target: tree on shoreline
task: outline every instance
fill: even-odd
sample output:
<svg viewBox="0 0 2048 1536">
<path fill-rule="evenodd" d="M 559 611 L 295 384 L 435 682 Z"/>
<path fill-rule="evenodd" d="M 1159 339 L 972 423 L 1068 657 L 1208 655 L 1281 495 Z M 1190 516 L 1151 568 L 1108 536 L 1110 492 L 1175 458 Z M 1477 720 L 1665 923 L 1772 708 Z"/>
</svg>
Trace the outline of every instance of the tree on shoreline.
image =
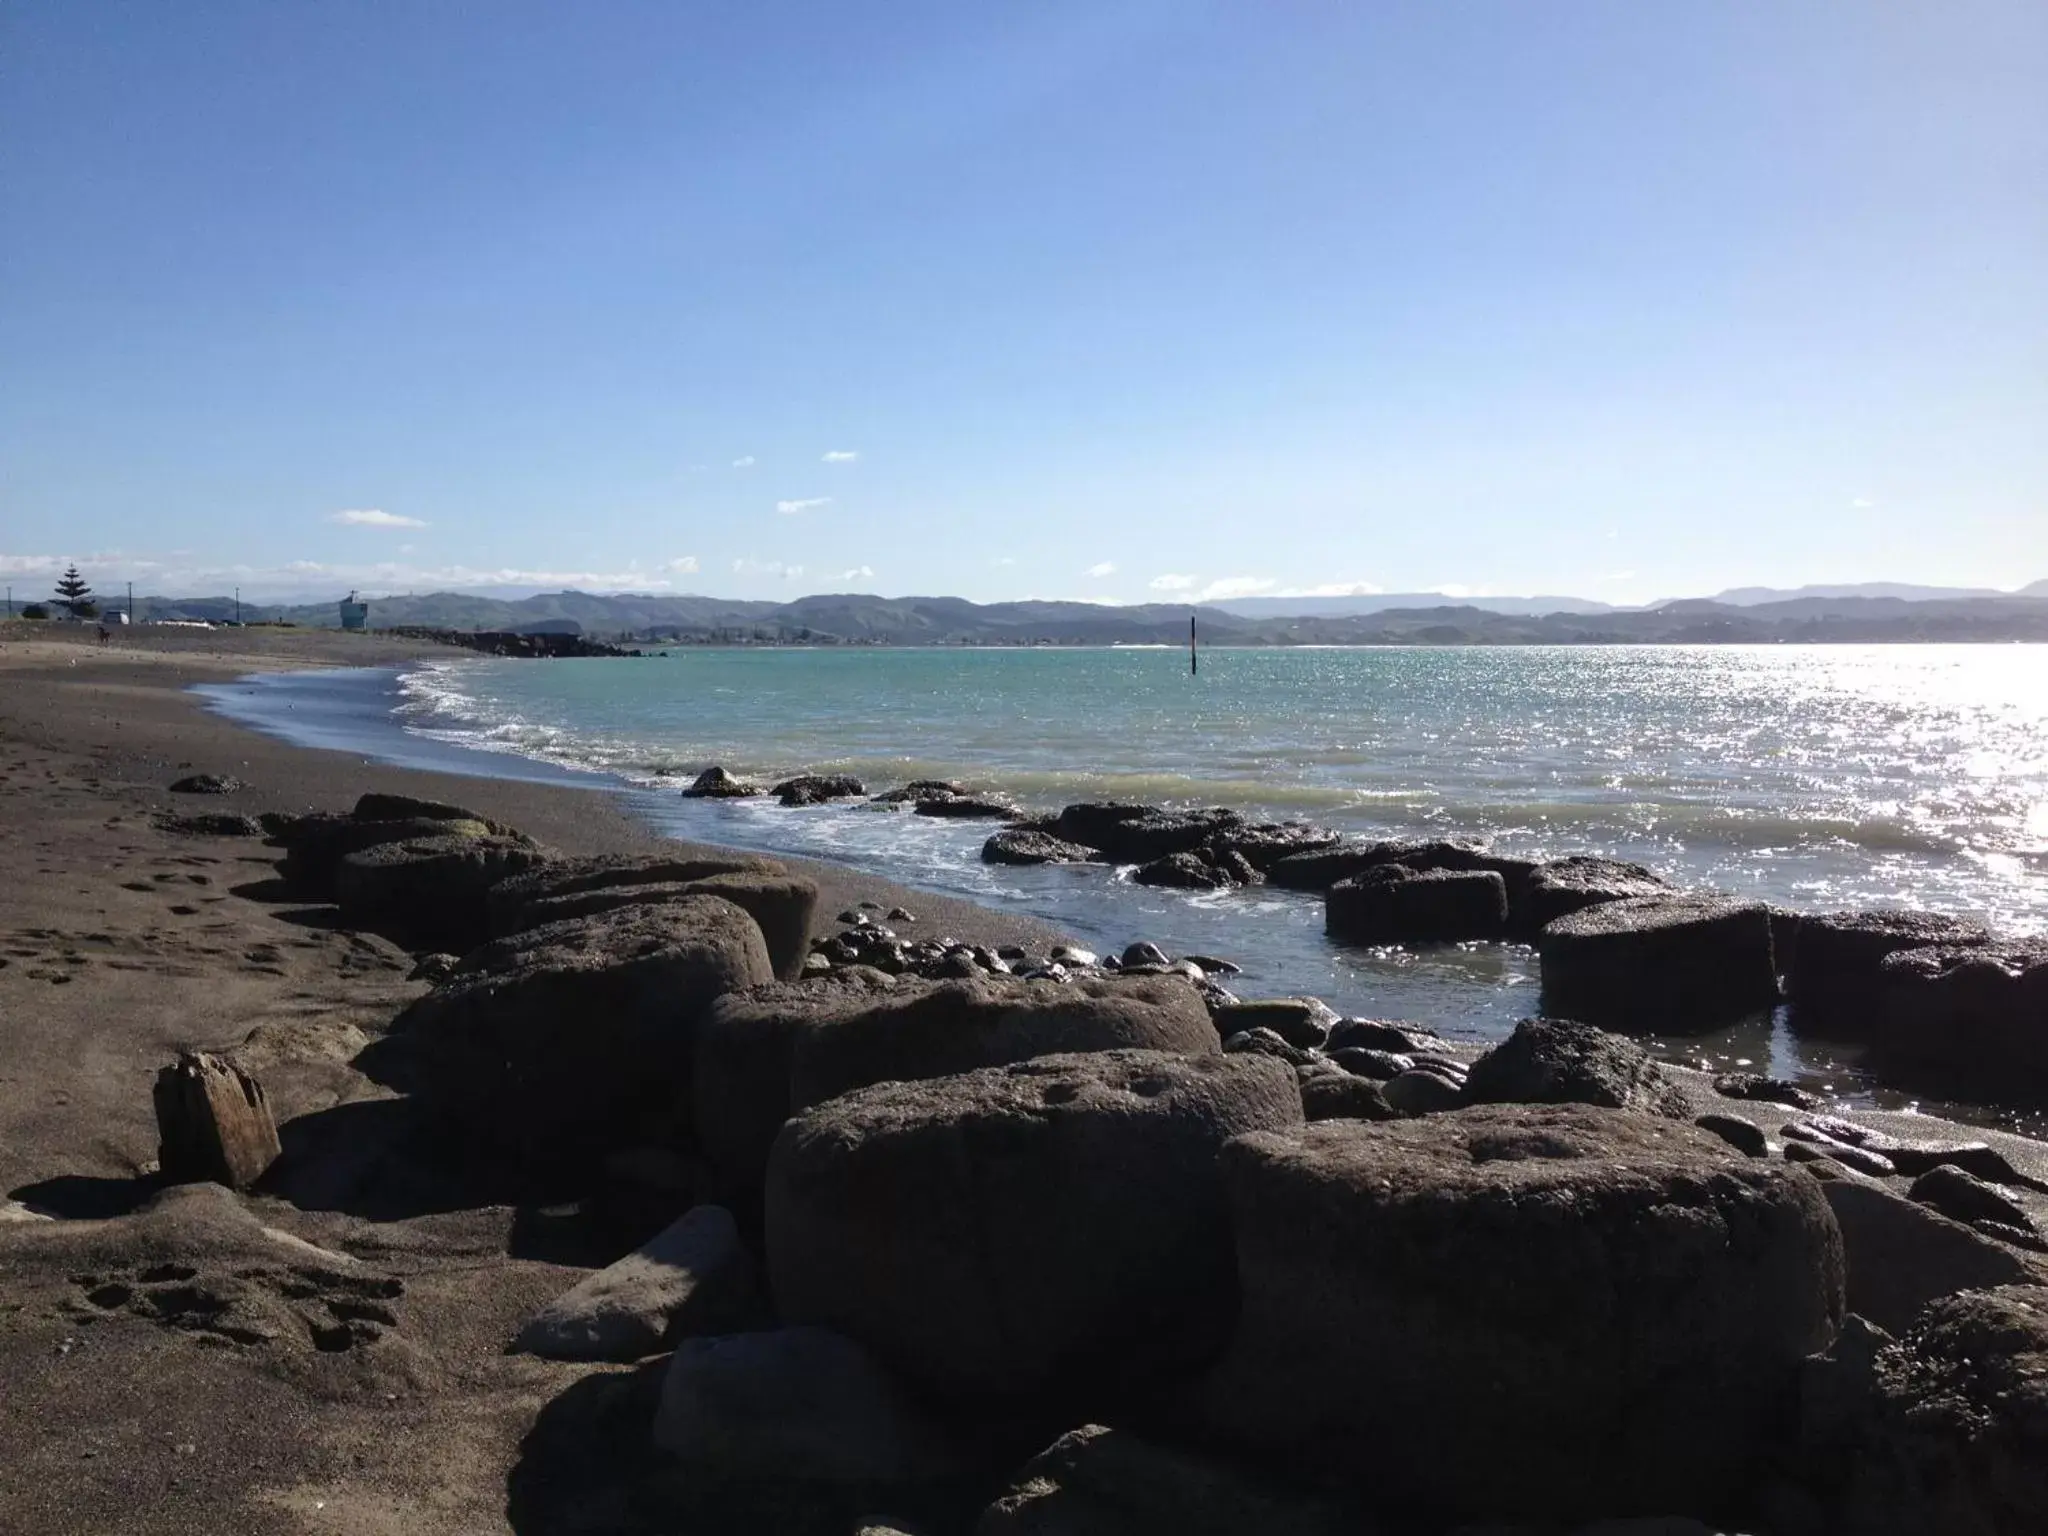
<svg viewBox="0 0 2048 1536">
<path fill-rule="evenodd" d="M 87 582 L 73 562 L 55 585 L 56 601 L 63 606 L 76 618 L 96 617 L 98 605 Z"/>
</svg>

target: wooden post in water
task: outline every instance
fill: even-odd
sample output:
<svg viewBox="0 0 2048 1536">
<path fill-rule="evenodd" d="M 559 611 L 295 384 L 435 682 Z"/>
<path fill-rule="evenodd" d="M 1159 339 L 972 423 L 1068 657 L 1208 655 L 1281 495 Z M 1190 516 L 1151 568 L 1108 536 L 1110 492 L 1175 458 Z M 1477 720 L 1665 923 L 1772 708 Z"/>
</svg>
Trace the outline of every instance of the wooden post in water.
<svg viewBox="0 0 2048 1536">
<path fill-rule="evenodd" d="M 1198 659 L 1196 629 L 1196 617 L 1191 612 L 1190 619 L 1190 666 L 1191 676 L 1198 675 Z"/>
</svg>

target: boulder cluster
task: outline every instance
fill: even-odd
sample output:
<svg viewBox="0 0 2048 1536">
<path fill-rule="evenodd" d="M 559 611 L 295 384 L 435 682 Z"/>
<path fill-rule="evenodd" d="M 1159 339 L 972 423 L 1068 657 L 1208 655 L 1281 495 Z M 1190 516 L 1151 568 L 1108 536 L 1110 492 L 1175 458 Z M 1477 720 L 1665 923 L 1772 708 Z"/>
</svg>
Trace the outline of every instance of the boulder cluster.
<svg viewBox="0 0 2048 1536">
<path fill-rule="evenodd" d="M 814 944 L 816 887 L 767 859 L 568 859 L 457 807 L 369 796 L 352 814 L 280 824 L 286 878 L 415 949 L 447 951 L 388 1037 L 419 1109 L 526 1199 L 637 1189 L 634 1249 L 525 1320 L 507 1346 L 555 1360 L 653 1362 L 660 1386 L 607 1424 L 649 1448 L 648 1499 L 681 1499 L 674 1529 L 1020 1533 L 1534 1531 L 2013 1532 L 2048 1528 L 2048 1319 L 2038 1187 L 1986 1144 L 1909 1142 L 1797 1106 L 1798 1089 L 1753 1077 L 1709 1085 L 1591 1023 L 1532 1019 L 1483 1055 L 1401 1022 L 1340 1018 L 1315 999 L 1237 999 L 1224 962 L 1136 946 L 1111 959 L 908 940 L 860 908 Z M 1628 866 L 1342 864 L 1333 845 L 1280 852 L 1296 833 L 1197 814 L 1069 812 L 1029 833 L 1121 856 L 1236 858 L 1267 876 L 1307 857 L 1335 890 L 1425 889 L 1372 909 L 1390 923 L 1469 904 L 1506 930 L 1532 904 L 1586 1007 L 1673 1010 L 1704 986 L 1757 995 L 1756 951 L 1775 990 L 1770 913 L 1676 895 Z M 1990 1038 L 1993 999 L 2033 974 L 1988 940 L 1884 949 L 1869 927 L 1835 919 L 1792 976 L 1835 996 L 1824 975 L 1965 992 Z"/>
<path fill-rule="evenodd" d="M 2048 938 L 2002 939 L 1968 918 L 1889 910 L 1805 914 L 1710 892 L 1687 892 L 1642 865 L 1586 854 L 1548 860 L 1507 854 L 1468 839 L 1356 840 L 1302 821 L 1256 821 L 1228 808 L 1173 809 L 1127 802 L 1079 803 L 1039 817 L 954 783 L 922 780 L 873 796 L 851 777 L 804 775 L 772 787 L 783 805 L 801 806 L 856 799 L 927 815 L 1005 820 L 981 848 L 984 862 L 1009 865 L 1119 865 L 1136 884 L 1199 890 L 1265 885 L 1322 896 L 1327 934 L 1339 944 L 1389 947 L 1505 941 L 1530 945 L 1540 957 L 1544 1013 L 1634 1034 L 1698 1032 L 1723 1026 L 1788 1001 L 1801 1031 L 1860 1043 L 1878 1075 L 1905 1088 L 1968 1099 L 2029 1103 L 2048 1095 Z M 820 950 L 828 964 L 871 964 L 898 974 L 966 975 L 970 967 L 1013 971 L 1020 956 L 965 956 L 868 932 L 849 934 Z M 763 793 L 713 766 L 683 794 L 717 797 Z"/>
</svg>

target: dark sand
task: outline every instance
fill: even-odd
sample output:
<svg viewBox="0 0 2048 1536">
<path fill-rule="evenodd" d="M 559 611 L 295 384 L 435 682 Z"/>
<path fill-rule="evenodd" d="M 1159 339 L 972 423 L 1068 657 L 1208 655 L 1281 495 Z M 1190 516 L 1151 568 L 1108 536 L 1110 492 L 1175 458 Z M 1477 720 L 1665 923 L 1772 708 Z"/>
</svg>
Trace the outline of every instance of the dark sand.
<svg viewBox="0 0 2048 1536">
<path fill-rule="evenodd" d="M 23 640 L 24 625 L 0 628 L 0 1533 L 313 1532 L 361 1535 L 662 1529 L 622 1506 L 614 1458 L 644 1456 L 649 1372 L 552 1364 L 501 1352 L 524 1318 L 601 1259 L 560 1212 L 484 1204 L 429 1187 L 368 1196 L 343 1177 L 242 1199 L 205 1186 L 159 1196 L 147 1173 L 156 1155 L 151 1081 L 178 1047 L 235 1048 L 266 1085 L 289 1147 L 326 1146 L 319 1168 L 342 1174 L 383 1145 L 404 1103 L 351 1063 L 423 985 L 406 980 L 411 959 L 384 941 L 336 930 L 325 911 L 278 901 L 268 885 L 275 851 L 250 840 L 175 836 L 156 827 L 157 811 L 341 809 L 370 788 L 458 801 L 572 852 L 629 851 L 656 842 L 603 792 L 389 769 L 340 753 L 298 749 L 226 724 L 181 690 L 191 683 L 296 665 L 389 664 L 421 651 L 373 639 L 314 633 L 134 631 L 103 652 L 85 633 Z M 924 924 L 981 943 L 1053 937 L 1042 926 L 823 865 L 801 865 L 824 885 L 821 920 L 862 899 L 909 906 Z M 346 1351 L 316 1348 L 315 1327 L 368 1301 L 392 1320 Z M 232 773 L 250 787 L 224 799 L 171 796 L 165 786 L 190 772 Z M 2039 1144 L 1987 1135 L 2037 1176 L 2048 1176 Z M 1860 1115 L 1911 1135 L 1942 1134 L 1929 1120 Z M 1767 1106 L 1729 1106 L 1773 1128 L 1784 1118 Z"/>
<path fill-rule="evenodd" d="M 425 985 L 406 980 L 412 959 L 381 939 L 346 933 L 266 887 L 277 851 L 252 840 L 177 836 L 156 827 L 156 812 L 344 809 L 371 788 L 460 802 L 574 853 L 667 848 L 601 791 L 390 769 L 342 753 L 297 749 L 206 713 L 188 685 L 299 665 L 391 665 L 423 649 L 341 634 L 135 630 L 102 651 L 91 633 L 4 625 L 0 637 L 0 1532 L 486 1532 L 566 1529 L 551 1461 L 520 1453 L 542 1407 L 591 1370 L 502 1354 L 521 1320 L 582 1274 L 547 1214 L 501 1206 L 349 1209 L 349 1196 L 299 1198 L 344 1209 L 307 1211 L 278 1198 L 173 1197 L 172 1209 L 103 1223 L 154 1194 L 153 1074 L 181 1047 L 235 1048 L 265 1084 L 278 1119 L 344 1144 L 375 1141 L 390 1093 L 349 1063 Z M 991 944 L 1056 939 L 1046 926 L 826 866 L 791 861 L 822 884 L 821 922 L 863 899 L 910 907 L 926 930 Z M 350 1288 L 304 1283 L 303 1270 L 336 1272 L 372 1290 L 397 1277 L 396 1322 L 374 1346 L 327 1354 L 313 1347 L 306 1323 Z M 168 783 L 195 771 L 235 775 L 250 787 L 226 798 L 169 795 Z M 269 1333 L 270 1341 L 240 1342 L 209 1323 Z M 138 1278 L 169 1262 L 194 1278 Z M 330 1250 L 310 1256 L 270 1228 Z"/>
</svg>

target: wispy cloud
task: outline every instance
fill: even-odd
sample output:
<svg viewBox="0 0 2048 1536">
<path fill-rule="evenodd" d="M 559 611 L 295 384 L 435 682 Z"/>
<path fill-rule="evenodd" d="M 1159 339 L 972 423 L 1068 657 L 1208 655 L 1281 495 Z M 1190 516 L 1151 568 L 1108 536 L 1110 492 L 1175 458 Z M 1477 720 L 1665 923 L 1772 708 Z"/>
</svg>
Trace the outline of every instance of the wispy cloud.
<svg viewBox="0 0 2048 1536">
<path fill-rule="evenodd" d="M 754 467 L 757 462 L 756 458 L 750 454 L 732 460 L 733 469 L 745 469 Z"/>
<path fill-rule="evenodd" d="M 1850 505 L 1853 509 L 1872 509 L 1876 503 L 1870 498 L 1859 496 L 1851 500 Z"/>
<path fill-rule="evenodd" d="M 391 513 L 377 509 L 349 509 L 330 514 L 327 520 L 332 523 L 349 526 L 389 529 L 417 529 L 429 526 L 423 520 Z"/>
<path fill-rule="evenodd" d="M 822 455 L 822 462 L 830 464 L 839 464 L 852 463 L 858 461 L 860 454 L 858 450 L 829 450 Z"/>
<path fill-rule="evenodd" d="M 842 571 L 840 580 L 865 580 L 872 579 L 874 575 L 872 567 L 863 565 Z"/>
<path fill-rule="evenodd" d="M 669 560 L 665 567 L 670 571 L 677 574 L 693 574 L 699 570 L 699 562 L 696 556 L 684 556 Z"/>
<path fill-rule="evenodd" d="M 1151 590 L 1163 592 L 1180 592 L 1192 590 L 1199 584 L 1199 578 L 1191 575 L 1169 573 L 1153 577 L 1148 585 Z"/>
<path fill-rule="evenodd" d="M 1201 601 L 1225 600 L 1256 595 L 1268 592 L 1278 584 L 1271 578 L 1247 577 L 1230 577 L 1211 581 L 1200 592 Z"/>
<path fill-rule="evenodd" d="M 1115 574 L 1117 570 L 1116 563 L 1109 561 L 1103 561 L 1089 567 L 1084 574 L 1092 579 L 1101 579 Z"/>
<path fill-rule="evenodd" d="M 678 577 L 695 572 L 694 556 L 646 567 L 635 564 L 613 570 L 425 565 L 400 560 L 331 562 L 297 559 L 270 565 L 239 563 L 212 564 L 188 551 L 173 551 L 159 557 L 114 551 L 77 555 L 76 562 L 95 586 L 111 591 L 118 582 L 134 580 L 140 596 L 187 597 L 218 595 L 240 585 L 247 599 L 274 602 L 324 601 L 352 587 L 372 596 L 452 590 L 563 590 L 658 593 L 674 589 Z M 0 573 L 12 577 L 60 574 L 73 556 L 0 553 Z"/>
<path fill-rule="evenodd" d="M 1015 558 L 1007 555 L 995 558 L 992 562 L 993 565 L 999 567 L 1010 567 L 1016 564 Z"/>
<path fill-rule="evenodd" d="M 1328 583 L 1305 587 L 1289 587 L 1273 595 L 1291 597 L 1323 597 L 1372 596 L 1382 594 L 1385 589 L 1377 584 L 1362 582 Z"/>
<path fill-rule="evenodd" d="M 739 575 L 762 575 L 775 577 L 785 580 L 793 580 L 803 576 L 804 568 L 801 564 L 787 564 L 777 561 L 761 561 L 745 557 L 732 560 L 732 571 Z"/>
<path fill-rule="evenodd" d="M 776 512 L 783 514 L 795 514 L 830 505 L 832 497 L 814 497 L 809 498 L 781 500 L 776 503 Z"/>
</svg>

